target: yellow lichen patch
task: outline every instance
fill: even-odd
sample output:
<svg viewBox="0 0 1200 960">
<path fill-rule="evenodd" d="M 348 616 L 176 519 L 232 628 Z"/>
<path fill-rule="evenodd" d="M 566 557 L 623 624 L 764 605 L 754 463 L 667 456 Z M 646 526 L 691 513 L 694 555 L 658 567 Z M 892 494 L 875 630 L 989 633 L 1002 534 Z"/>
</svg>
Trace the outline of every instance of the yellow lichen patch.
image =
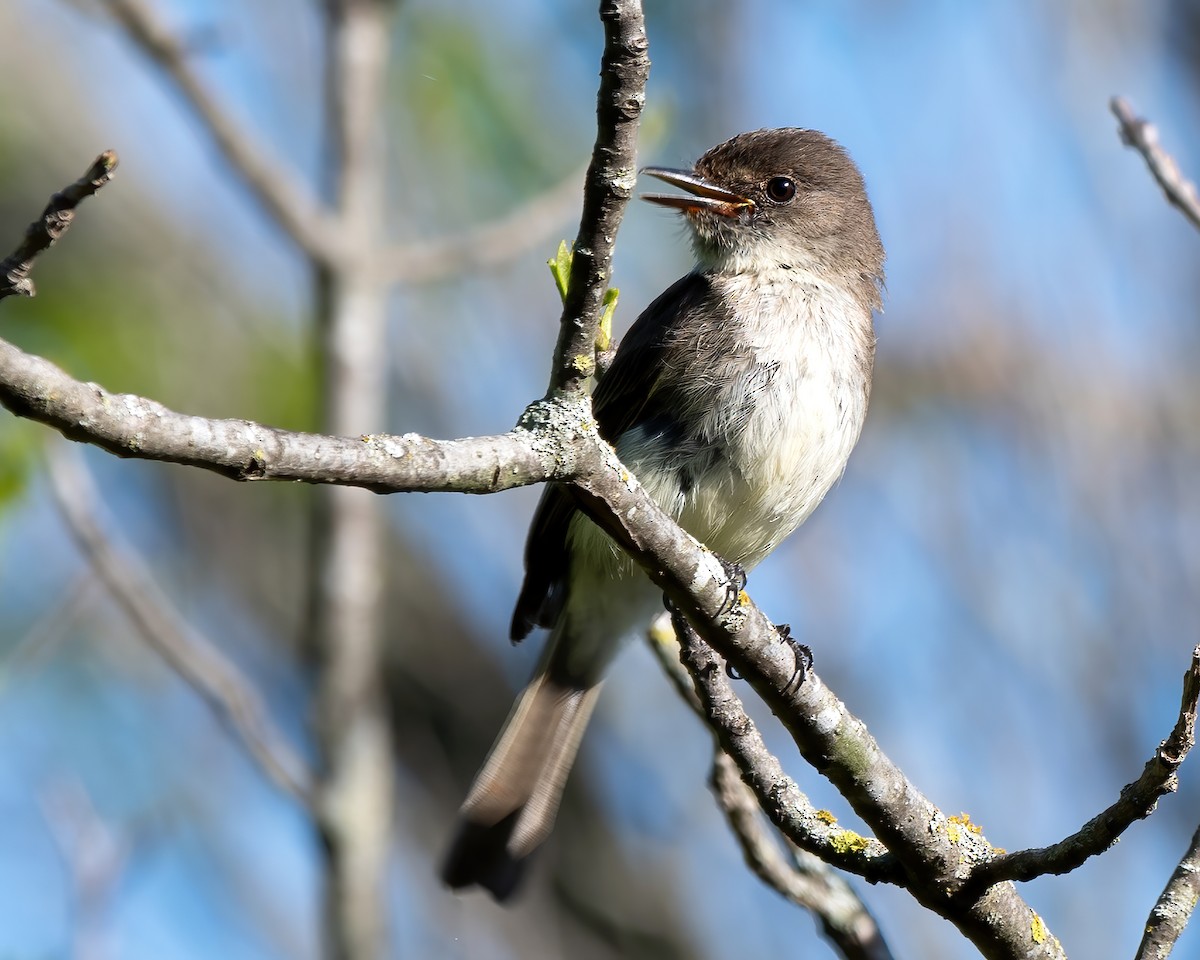
<svg viewBox="0 0 1200 960">
<path fill-rule="evenodd" d="M 837 818 L 830 810 L 820 809 L 815 812 L 816 818 L 827 825 L 831 826 L 837 824 Z"/>
<path fill-rule="evenodd" d="M 594 359 L 592 355 L 588 354 L 578 354 L 573 357 L 571 362 L 574 369 L 580 373 L 586 375 L 590 375 L 594 369 Z"/>
<path fill-rule="evenodd" d="M 1044 921 L 1034 912 L 1031 925 L 1031 935 L 1034 942 L 1039 944 L 1044 943 L 1047 938 L 1048 931 Z"/>
<path fill-rule="evenodd" d="M 959 824 L 965 829 L 971 833 L 977 835 L 982 835 L 983 829 L 980 825 L 973 823 L 969 814 L 964 812 L 956 816 L 951 816 L 947 819 L 952 823 Z"/>
<path fill-rule="evenodd" d="M 750 603 L 750 598 L 748 594 L 745 590 L 741 590 L 738 594 L 737 600 L 739 605 L 745 605 Z"/>
<path fill-rule="evenodd" d="M 360 441 L 365 443 L 370 444 L 374 442 L 373 436 L 368 434 L 360 435 Z"/>
<path fill-rule="evenodd" d="M 831 836 L 831 843 L 835 851 L 839 853 L 862 853 L 869 844 L 869 840 L 850 830 L 843 830 Z"/>
<path fill-rule="evenodd" d="M 953 844 L 959 843 L 961 839 L 961 831 L 958 824 L 951 822 L 947 828 L 947 834 L 949 841 Z"/>
</svg>

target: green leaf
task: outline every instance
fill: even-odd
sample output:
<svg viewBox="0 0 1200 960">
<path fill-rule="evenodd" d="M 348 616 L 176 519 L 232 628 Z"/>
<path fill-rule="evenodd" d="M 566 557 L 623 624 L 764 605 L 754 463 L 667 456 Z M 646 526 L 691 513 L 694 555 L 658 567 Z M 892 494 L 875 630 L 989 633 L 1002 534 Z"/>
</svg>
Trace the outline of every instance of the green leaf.
<svg viewBox="0 0 1200 960">
<path fill-rule="evenodd" d="M 556 256 L 548 260 L 547 263 L 554 278 L 561 299 L 565 302 L 569 286 L 571 269 L 573 258 L 573 252 L 564 239 L 559 245 Z"/>
<path fill-rule="evenodd" d="M 619 296 L 619 290 L 615 288 L 608 288 L 605 293 L 603 301 L 603 307 L 596 344 L 597 350 L 602 352 L 610 349 L 612 342 L 612 322 Z"/>
</svg>

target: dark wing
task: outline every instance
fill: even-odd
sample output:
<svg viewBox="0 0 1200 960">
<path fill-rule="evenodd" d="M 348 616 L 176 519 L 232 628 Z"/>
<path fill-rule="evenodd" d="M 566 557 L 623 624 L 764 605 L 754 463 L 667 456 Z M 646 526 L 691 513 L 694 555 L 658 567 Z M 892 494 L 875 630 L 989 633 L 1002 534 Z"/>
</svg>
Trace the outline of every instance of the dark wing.
<svg viewBox="0 0 1200 960">
<path fill-rule="evenodd" d="M 547 484 L 536 510 L 527 537 L 525 551 L 525 578 L 516 602 L 510 628 L 510 637 L 514 643 L 527 636 L 535 626 L 548 626 L 556 619 L 565 599 L 565 578 L 568 555 L 566 539 L 569 526 L 577 508 L 567 488 L 560 484 Z"/>
<path fill-rule="evenodd" d="M 662 355 L 668 340 L 676 336 L 679 329 L 690 327 L 685 317 L 707 302 L 711 294 L 710 280 L 704 274 L 692 273 L 675 282 L 646 308 L 624 337 L 608 370 L 600 381 L 593 395 L 593 411 L 603 437 L 612 444 L 625 431 L 645 419 L 649 407 L 655 406 L 657 384 L 662 372 Z"/>
<path fill-rule="evenodd" d="M 712 293 L 706 276 L 692 273 L 675 282 L 646 308 L 622 339 L 611 365 L 594 392 L 593 409 L 601 434 L 609 443 L 662 407 L 667 398 L 655 393 L 662 370 L 663 351 L 669 337 L 680 327 L 687 314 L 703 305 Z M 547 485 L 533 518 L 526 543 L 525 558 L 526 576 L 515 606 L 510 633 L 514 642 L 524 638 L 535 626 L 552 626 L 565 601 L 568 560 L 567 530 L 578 509 L 568 487 L 558 484 Z"/>
</svg>

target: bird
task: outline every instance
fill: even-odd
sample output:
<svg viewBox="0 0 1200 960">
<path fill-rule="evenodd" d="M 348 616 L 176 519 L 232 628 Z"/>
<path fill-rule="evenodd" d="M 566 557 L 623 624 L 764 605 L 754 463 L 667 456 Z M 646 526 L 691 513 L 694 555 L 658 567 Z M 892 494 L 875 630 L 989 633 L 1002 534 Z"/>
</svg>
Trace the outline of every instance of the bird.
<svg viewBox="0 0 1200 960">
<path fill-rule="evenodd" d="M 843 147 L 815 129 L 781 128 L 744 132 L 710 149 L 689 169 L 646 167 L 640 172 L 683 191 L 641 198 L 682 215 L 695 257 L 695 267 L 649 304 L 627 332 L 592 396 L 598 431 L 660 507 L 732 568 L 749 571 L 805 520 L 841 476 L 864 425 L 876 348 L 873 314 L 882 310 L 885 255 L 861 173 Z M 443 864 L 442 879 L 452 889 L 481 886 L 502 902 L 516 890 L 530 857 L 551 832 L 564 787 L 609 664 L 625 641 L 648 623 L 662 599 L 647 577 L 580 508 L 566 485 L 550 484 L 544 491 L 531 523 L 525 550 L 525 575 L 510 625 L 514 643 L 539 626 L 551 630 L 532 679 L 519 696 L 460 809 L 458 827 Z"/>
</svg>

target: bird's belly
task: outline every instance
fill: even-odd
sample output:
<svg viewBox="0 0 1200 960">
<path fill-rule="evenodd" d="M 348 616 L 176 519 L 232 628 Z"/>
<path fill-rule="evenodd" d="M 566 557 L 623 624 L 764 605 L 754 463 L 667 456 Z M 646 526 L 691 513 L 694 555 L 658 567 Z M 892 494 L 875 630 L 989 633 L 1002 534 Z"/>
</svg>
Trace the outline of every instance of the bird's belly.
<svg viewBox="0 0 1200 960">
<path fill-rule="evenodd" d="M 791 380 L 794 390 L 766 390 L 755 398 L 753 408 L 738 429 L 725 437 L 723 454 L 697 476 L 676 514 L 682 526 L 722 557 L 751 568 L 801 524 L 840 477 L 859 434 L 865 413 L 865 400 L 846 387 L 811 375 Z"/>
<path fill-rule="evenodd" d="M 788 271 L 773 277 L 752 275 L 723 278 L 720 295 L 738 308 L 737 328 L 698 338 L 682 358 L 675 355 L 670 404 L 616 438 L 616 451 L 653 499 L 689 533 L 724 558 L 752 568 L 804 521 L 840 477 L 860 433 L 866 415 L 873 344 L 869 313 L 848 295 L 809 276 Z M 624 577 L 634 569 L 612 545 L 593 554 L 609 574 Z M 578 524 L 572 532 L 588 536 Z"/>
</svg>

